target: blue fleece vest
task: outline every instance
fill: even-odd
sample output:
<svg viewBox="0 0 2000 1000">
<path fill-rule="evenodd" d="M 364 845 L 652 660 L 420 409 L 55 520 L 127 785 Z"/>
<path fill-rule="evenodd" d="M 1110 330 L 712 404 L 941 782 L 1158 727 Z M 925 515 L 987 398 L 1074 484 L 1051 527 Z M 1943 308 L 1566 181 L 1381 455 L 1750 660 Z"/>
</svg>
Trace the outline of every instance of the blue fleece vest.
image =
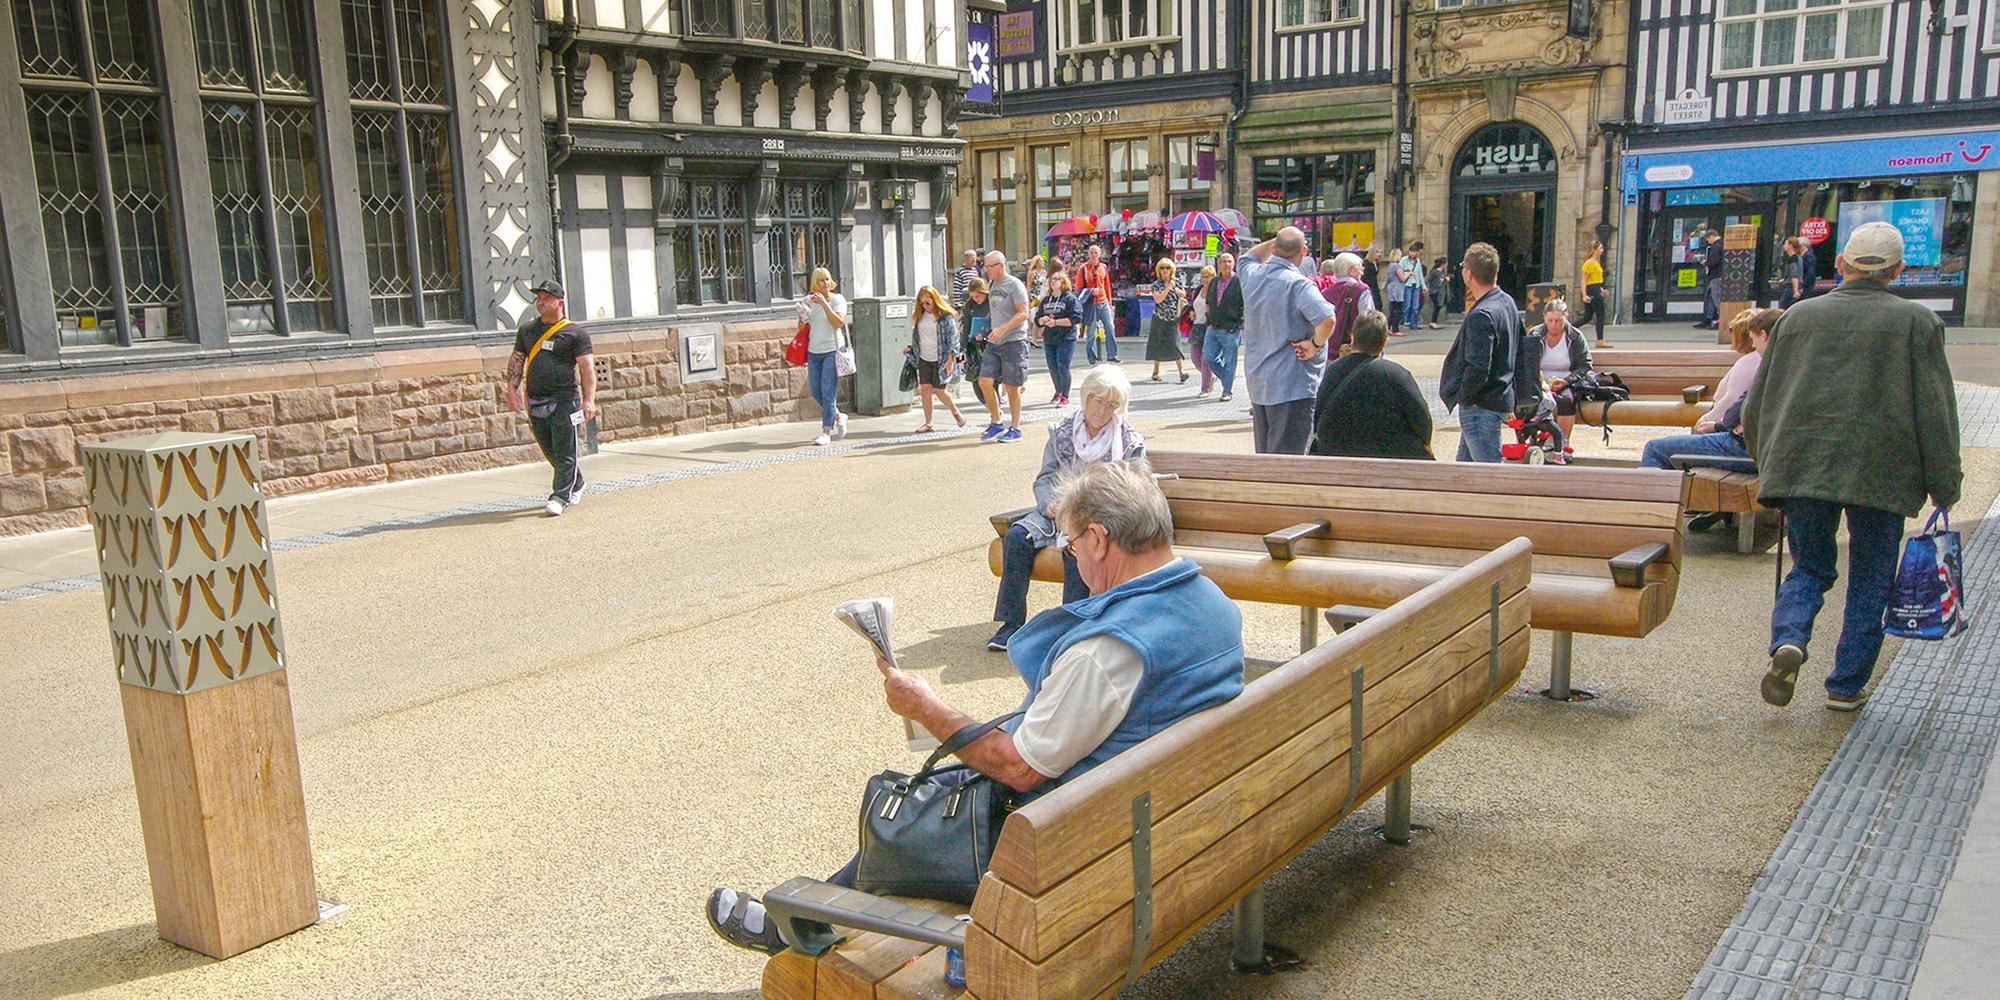
<svg viewBox="0 0 2000 1000">
<path fill-rule="evenodd" d="M 1234 698 L 1242 689 L 1244 657 L 1240 610 L 1191 560 L 1181 559 L 1165 567 L 1078 602 L 1045 611 L 1026 623 L 1009 642 L 1009 655 L 1030 691 L 1024 705 L 1032 704 L 1056 660 L 1074 644 L 1099 636 L 1115 637 L 1138 652 L 1145 671 L 1124 719 L 1099 746 L 1058 778 L 1057 784 L 1074 778 L 1181 719 Z"/>
</svg>

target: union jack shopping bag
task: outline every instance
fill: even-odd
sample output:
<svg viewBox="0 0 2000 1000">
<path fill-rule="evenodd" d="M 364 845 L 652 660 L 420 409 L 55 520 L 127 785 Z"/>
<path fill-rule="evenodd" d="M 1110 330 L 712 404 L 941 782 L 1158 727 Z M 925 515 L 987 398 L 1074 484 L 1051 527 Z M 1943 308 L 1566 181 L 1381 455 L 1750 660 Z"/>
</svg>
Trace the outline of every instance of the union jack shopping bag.
<svg viewBox="0 0 2000 1000">
<path fill-rule="evenodd" d="M 1906 542 L 1889 605 L 1885 611 L 1884 630 L 1890 635 L 1927 640 L 1940 640 L 1958 635 L 1968 627 L 1962 612 L 1964 596 L 1960 533 L 1950 530 L 1948 517 L 1942 509 L 1935 510 L 1921 533 Z"/>
</svg>

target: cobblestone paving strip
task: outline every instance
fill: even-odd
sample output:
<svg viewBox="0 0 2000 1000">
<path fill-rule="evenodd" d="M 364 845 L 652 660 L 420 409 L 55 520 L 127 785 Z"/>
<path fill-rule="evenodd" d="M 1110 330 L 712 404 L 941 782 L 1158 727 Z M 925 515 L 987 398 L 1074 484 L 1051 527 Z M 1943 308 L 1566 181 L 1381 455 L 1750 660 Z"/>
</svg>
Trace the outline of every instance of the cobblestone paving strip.
<svg viewBox="0 0 2000 1000">
<path fill-rule="evenodd" d="M 1754 886 L 1741 912 L 1722 935 L 1686 1000 L 1824 998 L 1896 1000 L 1907 997 L 2000 734 L 2000 519 L 2000 500 L 1964 550 L 1969 631 L 1945 642 L 1905 641 Z M 1800 707 L 1816 710 L 1802 689 Z"/>
</svg>

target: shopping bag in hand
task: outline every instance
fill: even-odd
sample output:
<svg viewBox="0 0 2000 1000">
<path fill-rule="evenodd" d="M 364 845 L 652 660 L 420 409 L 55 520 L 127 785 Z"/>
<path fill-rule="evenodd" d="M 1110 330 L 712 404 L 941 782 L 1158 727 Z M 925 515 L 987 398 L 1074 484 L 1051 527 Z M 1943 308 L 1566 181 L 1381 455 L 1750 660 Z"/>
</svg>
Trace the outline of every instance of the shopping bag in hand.
<svg viewBox="0 0 2000 1000">
<path fill-rule="evenodd" d="M 1889 606 L 1885 612 L 1884 629 L 1887 634 L 1915 639 L 1938 640 L 1956 636 L 1968 627 L 1963 615 L 1964 596 L 1960 533 L 1950 529 L 1947 515 L 1941 508 L 1934 511 L 1922 532 L 1905 544 Z"/>
</svg>

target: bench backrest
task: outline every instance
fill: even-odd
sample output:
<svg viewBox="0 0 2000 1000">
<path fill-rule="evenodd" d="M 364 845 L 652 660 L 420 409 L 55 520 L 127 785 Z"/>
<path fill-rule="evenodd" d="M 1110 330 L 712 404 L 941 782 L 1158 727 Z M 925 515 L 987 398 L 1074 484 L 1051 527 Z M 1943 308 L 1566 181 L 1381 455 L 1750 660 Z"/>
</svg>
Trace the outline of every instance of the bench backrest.
<svg viewBox="0 0 2000 1000">
<path fill-rule="evenodd" d="M 1077 1000 L 1109 996 L 1259 884 L 1513 684 L 1529 655 L 1530 545 L 1518 538 L 1256 680 L 1235 700 L 1185 720 L 1009 816 L 973 909 L 966 950 L 969 991 L 981 997 Z"/>
<path fill-rule="evenodd" d="M 1531 540 L 1537 561 L 1572 560 L 1578 571 L 1608 575 L 1604 561 L 1651 541 L 1667 544 L 1670 555 L 1656 567 L 1677 576 L 1681 556 L 1680 506 L 1682 485 L 1679 474 L 1657 470 L 1505 465 L 1422 461 L 1156 451 L 1148 455 L 1155 473 L 1178 476 L 1160 483 L 1173 511 L 1176 529 L 1213 545 L 1235 535 L 1235 547 L 1259 548 L 1262 534 L 1324 518 L 1330 522 L 1332 542 L 1308 540 L 1299 544 L 1301 554 L 1335 554 L 1329 548 L 1345 544 L 1388 560 L 1458 563 L 1464 559 L 1423 556 L 1422 550 L 1489 551 L 1518 536 Z"/>
<path fill-rule="evenodd" d="M 1685 387 L 1699 385 L 1705 387 L 1699 398 L 1710 401 L 1718 384 L 1740 357 L 1735 351 L 1724 349 L 1667 350 L 1605 349 L 1594 351 L 1591 359 L 1596 371 L 1617 373 L 1630 390 L 1633 398 L 1654 398 L 1679 399 Z"/>
</svg>

